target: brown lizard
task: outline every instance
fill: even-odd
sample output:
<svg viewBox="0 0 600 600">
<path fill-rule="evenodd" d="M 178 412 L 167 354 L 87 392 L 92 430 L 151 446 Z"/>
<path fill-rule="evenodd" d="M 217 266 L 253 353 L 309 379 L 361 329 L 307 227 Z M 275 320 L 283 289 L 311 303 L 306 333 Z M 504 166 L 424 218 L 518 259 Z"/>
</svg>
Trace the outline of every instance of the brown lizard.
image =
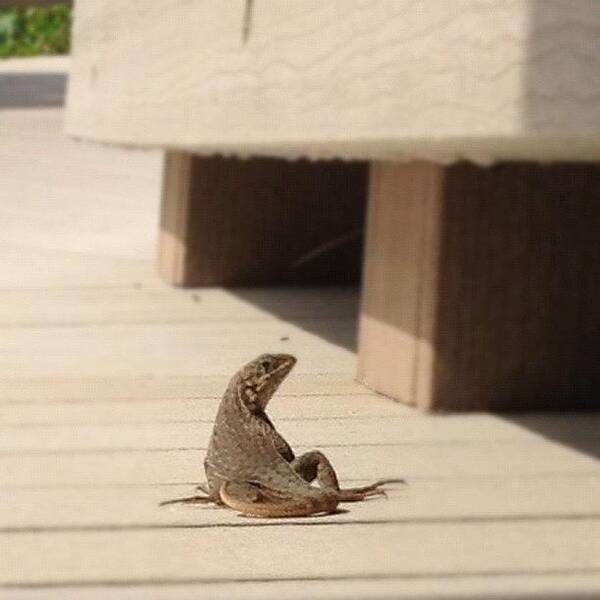
<svg viewBox="0 0 600 600">
<path fill-rule="evenodd" d="M 247 516 L 266 517 L 288 517 L 335 512 L 339 502 L 359 501 L 374 495 L 384 494 L 381 486 L 387 483 L 404 481 L 400 479 L 381 480 L 364 487 L 341 489 L 334 468 L 326 457 L 320 451 L 312 451 L 296 457 L 290 446 L 277 431 L 265 412 L 268 402 L 296 363 L 295 357 L 285 354 L 263 354 L 240 369 L 231 380 L 219 406 L 204 465 L 207 479 L 207 486 L 198 486 L 206 495 L 164 501 L 161 505 L 182 502 L 212 502 L 219 505 L 225 505 Z M 310 485 L 316 479 L 320 487 Z"/>
</svg>

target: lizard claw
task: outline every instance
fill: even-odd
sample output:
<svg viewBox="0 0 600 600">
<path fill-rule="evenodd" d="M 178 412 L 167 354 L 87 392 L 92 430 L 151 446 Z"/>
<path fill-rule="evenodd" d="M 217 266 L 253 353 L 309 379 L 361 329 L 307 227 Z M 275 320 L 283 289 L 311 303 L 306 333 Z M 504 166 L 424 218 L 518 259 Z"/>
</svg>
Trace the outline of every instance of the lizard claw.
<svg viewBox="0 0 600 600">
<path fill-rule="evenodd" d="M 365 498 L 370 497 L 377 496 L 377 495 L 385 497 L 387 500 L 388 496 L 384 489 L 376 489 L 365 492 L 364 495 Z"/>
<path fill-rule="evenodd" d="M 197 496 L 193 496 L 181 498 L 166 500 L 159 503 L 159 506 L 163 506 L 175 504 L 204 504 L 212 502 L 212 499 L 208 496 Z"/>
</svg>

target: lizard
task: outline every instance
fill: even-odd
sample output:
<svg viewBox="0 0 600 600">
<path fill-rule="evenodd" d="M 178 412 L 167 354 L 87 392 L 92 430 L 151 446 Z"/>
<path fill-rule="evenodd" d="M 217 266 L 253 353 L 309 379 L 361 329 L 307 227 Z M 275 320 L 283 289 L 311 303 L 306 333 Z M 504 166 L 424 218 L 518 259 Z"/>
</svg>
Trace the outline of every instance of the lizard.
<svg viewBox="0 0 600 600">
<path fill-rule="evenodd" d="M 288 443 L 277 431 L 266 413 L 267 404 L 296 363 L 296 358 L 288 354 L 263 354 L 242 367 L 231 379 L 219 406 L 204 463 L 207 484 L 197 487 L 206 494 L 165 501 L 160 505 L 183 502 L 201 502 L 227 506 L 246 516 L 263 517 L 287 517 L 334 513 L 340 502 L 360 501 L 374 495 L 384 495 L 383 485 L 394 482 L 405 483 L 402 479 L 379 480 L 367 486 L 341 489 L 333 466 L 322 452 L 314 450 L 297 457 Z M 319 488 L 310 484 L 316 479 Z"/>
</svg>

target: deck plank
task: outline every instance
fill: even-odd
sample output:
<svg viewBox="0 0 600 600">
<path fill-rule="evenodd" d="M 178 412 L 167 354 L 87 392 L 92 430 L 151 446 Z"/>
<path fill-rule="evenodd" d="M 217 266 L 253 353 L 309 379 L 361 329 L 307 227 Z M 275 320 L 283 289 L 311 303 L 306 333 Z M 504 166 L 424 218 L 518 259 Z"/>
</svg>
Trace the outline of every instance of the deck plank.
<svg viewBox="0 0 600 600">
<path fill-rule="evenodd" d="M 519 444 L 552 449 L 553 443 L 540 444 L 539 435 L 512 422 L 488 415 L 458 418 L 407 418 L 401 409 L 392 414 L 371 417 L 361 410 L 361 403 L 370 402 L 370 397 L 356 396 L 353 403 L 342 403 L 352 407 L 350 417 L 344 418 L 334 398 L 315 398 L 305 407 L 298 407 L 298 398 L 288 398 L 280 411 L 270 411 L 272 418 L 284 411 L 288 416 L 277 423 L 278 429 L 293 446 L 350 446 L 355 445 L 408 446 L 433 444 L 480 445 L 505 445 L 515 447 Z M 198 402 L 192 420 L 178 419 L 176 414 L 171 412 L 171 419 L 156 423 L 145 421 L 147 414 L 138 409 L 137 418 L 128 423 L 109 421 L 103 424 L 74 422 L 56 423 L 52 425 L 0 426 L 0 453 L 23 452 L 91 451 L 123 447 L 131 451 L 207 447 L 218 403 L 217 399 Z M 560 446 L 569 443 L 576 444 L 586 440 L 600 452 L 600 415 L 588 415 L 562 425 Z M 302 408 L 314 408 L 305 419 L 302 414 Z M 538 422 L 544 423 L 550 420 L 541 418 Z"/>
<path fill-rule="evenodd" d="M 221 380 L 221 386 L 215 383 L 214 394 L 201 397 L 191 397 L 137 398 L 102 400 L 91 397 L 78 400 L 68 400 L 48 402 L 43 399 L 43 394 L 34 400 L 28 402 L 23 400 L 0 402 L 0 427 L 33 427 L 42 426 L 55 427 L 91 424 L 99 426 L 114 424 L 199 422 L 212 421 L 216 412 L 221 392 L 225 390 L 226 378 L 214 378 Z M 415 416 L 413 411 L 351 385 L 335 387 L 323 377 L 313 379 L 313 387 L 319 386 L 317 382 L 320 378 L 322 383 L 321 391 L 311 391 L 308 385 L 302 386 L 301 379 L 294 377 L 269 407 L 269 414 L 275 419 L 304 419 L 309 421 L 316 419 L 347 419 L 355 417 L 377 418 L 407 416 Z"/>
<path fill-rule="evenodd" d="M 386 486 L 387 498 L 377 498 L 366 503 L 343 505 L 348 512 L 327 517 L 309 518 L 310 522 L 318 523 L 337 522 L 416 523 L 497 521 L 512 522 L 547 520 L 555 518 L 572 519 L 598 518 L 600 514 L 597 498 L 600 494 L 600 472 L 593 475 L 574 475 L 562 478 L 551 475 L 475 478 L 460 477 L 452 478 L 411 479 L 407 486 L 392 483 Z M 189 527 L 200 528 L 221 525 L 236 527 L 247 521 L 260 525 L 258 520 L 243 521 L 231 511 L 198 505 L 173 505 L 159 508 L 158 503 L 166 499 L 184 497 L 193 493 L 193 486 L 189 484 L 158 485 L 154 483 L 138 485 L 93 485 L 86 486 L 2 488 L 2 495 L 5 500 L 0 506 L 0 532 L 50 532 L 124 530 Z M 307 522 L 307 519 L 280 519 L 278 523 Z M 354 484 L 365 479 L 348 482 Z"/>
<path fill-rule="evenodd" d="M 0 585 L 19 583 L 43 585 L 70 584 L 81 582 L 173 582 L 254 580 L 351 578 L 359 575 L 376 579 L 387 577 L 441 577 L 459 574 L 544 573 L 593 571 L 600 574 L 600 519 L 581 521 L 553 519 L 548 521 L 509 523 L 492 522 L 474 523 L 399 524 L 387 523 L 313 525 L 309 523 L 283 527 L 272 523 L 229 528 L 225 534 L 223 528 L 55 533 L 27 533 L 1 536 L 0 547 L 4 560 L 0 572 Z M 265 552 L 266 548 L 278 548 L 277 553 Z M 10 565 L 20 565 L 17 571 L 11 570 Z"/>
<path fill-rule="evenodd" d="M 178 400 L 217 399 L 221 397 L 231 374 L 223 375 L 204 375 L 158 376 L 152 374 L 144 376 L 80 376 L 13 378 L 0 378 L 0 404 L 29 406 L 34 411 L 44 404 L 51 410 L 63 411 L 65 404 L 79 404 L 81 410 L 86 410 L 86 404 L 93 412 L 95 404 L 101 411 L 106 404 L 130 405 L 130 410 L 139 411 L 139 403 L 166 403 L 167 407 Z M 279 396 L 343 396 L 366 395 L 388 406 L 398 406 L 383 397 L 373 393 L 344 373 L 299 373 L 295 371 L 280 387 Z"/>
<path fill-rule="evenodd" d="M 164 582 L 153 584 L 101 586 L 97 584 L 74 586 L 70 587 L 10 589 L 10 600 L 146 600 L 150 597 L 154 600 L 196 600 L 201 597 L 213 600 L 226 600 L 240 598 L 251 600 L 275 599 L 304 600 L 308 597 L 318 599 L 355 599 L 359 598 L 413 600 L 430 600 L 437 598 L 452 600 L 462 599 L 485 600 L 539 598 L 550 600 L 589 600 L 600 595 L 600 579 L 596 572 L 567 574 L 547 573 L 543 575 L 526 573 L 471 575 L 457 578 L 437 577 L 418 577 L 354 578 L 314 581 L 316 580 L 218 582 L 197 584 Z"/>
<path fill-rule="evenodd" d="M 418 445 L 392 444 L 369 445 L 358 440 L 340 446 L 330 445 L 327 441 L 319 446 L 328 456 L 337 469 L 341 479 L 375 479 L 404 476 L 409 481 L 421 478 L 478 478 L 510 476 L 532 477 L 553 475 L 557 478 L 598 473 L 598 462 L 596 458 L 558 444 L 530 444 L 526 443 L 490 444 L 445 444 L 439 443 Z M 121 440 L 115 440 L 114 447 L 101 450 L 68 450 L 51 453 L 45 450 L 28 454 L 22 451 L 0 455 L 0 486 L 52 486 L 169 483 L 185 483 L 197 481 L 204 478 L 202 464 L 206 447 L 199 444 L 191 449 L 137 450 L 126 447 Z M 314 445 L 296 446 L 297 451 L 314 449 Z"/>
<path fill-rule="evenodd" d="M 315 288 L 289 289 L 285 288 L 239 289 L 225 290 L 218 288 L 195 290 L 168 289 L 164 285 L 146 282 L 137 286 L 119 287 L 109 287 L 102 289 L 77 288 L 67 289 L 48 289 L 41 293 L 35 290 L 6 289 L 0 298 L 0 327 L 28 327 L 57 325 L 113 325 L 117 323 L 151 323 L 225 321 L 231 322 L 248 321 L 315 319 L 355 319 L 357 314 L 358 296 L 356 288 L 326 288 L 317 294 Z"/>
<path fill-rule="evenodd" d="M 0 377 L 15 378 L 38 376 L 46 377 L 91 376 L 142 376 L 191 375 L 200 374 L 229 376 L 243 364 L 263 352 L 287 352 L 297 355 L 299 362 L 295 370 L 299 373 L 343 372 L 352 377 L 355 361 L 354 353 L 348 348 L 354 346 L 355 326 L 352 320 L 328 320 L 317 324 L 310 320 L 293 323 L 284 321 L 183 323 L 165 324 L 116 324 L 110 327 L 79 326 L 20 328 L 8 328 L 3 331 L 0 353 Z M 307 331 L 317 325 L 322 336 Z M 321 336 L 338 341 L 324 342 Z"/>
</svg>

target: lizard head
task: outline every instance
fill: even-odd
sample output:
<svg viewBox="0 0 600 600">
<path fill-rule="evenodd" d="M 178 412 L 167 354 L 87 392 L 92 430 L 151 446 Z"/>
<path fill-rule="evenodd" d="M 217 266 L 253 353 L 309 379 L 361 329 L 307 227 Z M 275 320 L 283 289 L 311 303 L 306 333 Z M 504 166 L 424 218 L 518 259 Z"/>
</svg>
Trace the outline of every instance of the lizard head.
<svg viewBox="0 0 600 600">
<path fill-rule="evenodd" d="M 251 412 L 260 412 L 264 411 L 268 402 L 297 361 L 294 356 L 286 354 L 263 354 L 245 365 L 238 374 L 237 390 L 244 403 Z"/>
</svg>

